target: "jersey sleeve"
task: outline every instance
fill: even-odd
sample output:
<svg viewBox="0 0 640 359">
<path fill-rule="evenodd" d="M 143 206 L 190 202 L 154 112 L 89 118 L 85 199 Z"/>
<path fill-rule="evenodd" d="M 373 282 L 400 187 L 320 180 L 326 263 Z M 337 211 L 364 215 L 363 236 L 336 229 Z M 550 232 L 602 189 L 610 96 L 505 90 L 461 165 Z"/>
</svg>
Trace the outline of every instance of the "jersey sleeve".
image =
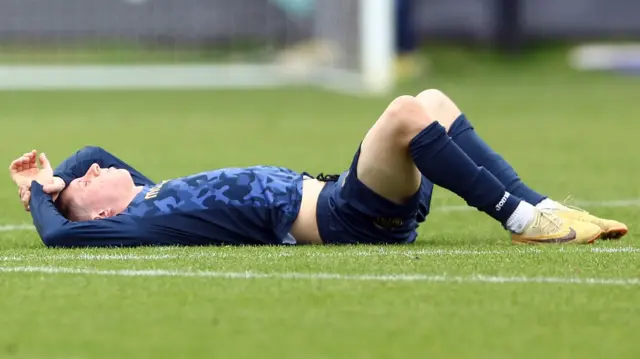
<svg viewBox="0 0 640 359">
<path fill-rule="evenodd" d="M 123 247 L 153 245 L 159 240 L 145 234 L 142 229 L 144 225 L 127 216 L 116 216 L 111 218 L 87 221 L 72 222 L 68 220 L 58 212 L 49 194 L 44 193 L 41 184 L 32 181 L 30 205 L 34 225 L 43 243 L 48 247 Z"/>
<path fill-rule="evenodd" d="M 99 147 L 93 146 L 88 146 L 81 149 L 74 154 L 63 161 L 54 171 L 54 176 L 62 178 L 67 186 L 74 179 L 82 177 L 94 162 L 104 168 L 113 167 L 121 169 L 125 169 L 129 171 L 132 177 L 134 182 L 137 186 L 154 185 L 154 182 L 131 166 L 107 151 Z"/>
</svg>

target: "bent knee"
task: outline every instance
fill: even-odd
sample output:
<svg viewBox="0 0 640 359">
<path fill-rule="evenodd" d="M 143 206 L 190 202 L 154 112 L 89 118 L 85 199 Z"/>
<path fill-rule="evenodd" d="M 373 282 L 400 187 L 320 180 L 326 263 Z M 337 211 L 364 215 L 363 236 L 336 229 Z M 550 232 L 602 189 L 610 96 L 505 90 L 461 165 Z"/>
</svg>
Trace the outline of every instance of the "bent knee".
<svg viewBox="0 0 640 359">
<path fill-rule="evenodd" d="M 392 101 L 385 111 L 384 115 L 382 116 L 381 121 L 385 121 L 384 126 L 387 130 L 392 132 L 393 138 L 407 143 L 419 132 L 434 121 L 428 115 L 418 99 L 412 96 L 400 96 Z"/>
<path fill-rule="evenodd" d="M 448 96 L 441 91 L 441 90 L 433 88 L 432 88 L 421 91 L 416 97 L 417 98 L 431 99 L 436 101 L 440 101 L 449 100 Z"/>
<path fill-rule="evenodd" d="M 446 95 L 441 91 L 437 89 L 426 89 L 416 96 L 416 98 L 425 109 L 427 114 L 435 121 L 439 122 L 448 130 L 452 123 L 459 117 L 462 112 L 454 102 Z"/>
</svg>

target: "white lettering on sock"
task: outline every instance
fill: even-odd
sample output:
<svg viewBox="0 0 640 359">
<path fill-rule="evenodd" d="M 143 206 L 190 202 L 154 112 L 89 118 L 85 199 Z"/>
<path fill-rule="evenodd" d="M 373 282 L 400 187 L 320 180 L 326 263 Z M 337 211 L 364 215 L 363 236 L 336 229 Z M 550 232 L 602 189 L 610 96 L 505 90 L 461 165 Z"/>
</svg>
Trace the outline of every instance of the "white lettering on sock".
<svg viewBox="0 0 640 359">
<path fill-rule="evenodd" d="M 495 207 L 496 211 L 500 211 L 510 196 L 511 195 L 507 192 L 506 191 L 504 195 L 502 198 Z"/>
</svg>

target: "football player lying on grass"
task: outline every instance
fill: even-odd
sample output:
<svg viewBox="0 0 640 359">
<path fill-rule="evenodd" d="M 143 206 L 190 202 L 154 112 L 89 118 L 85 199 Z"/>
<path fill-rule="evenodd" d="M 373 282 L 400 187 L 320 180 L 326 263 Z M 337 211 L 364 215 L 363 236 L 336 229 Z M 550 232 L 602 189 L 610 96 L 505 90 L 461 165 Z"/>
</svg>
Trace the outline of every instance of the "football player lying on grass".
<svg viewBox="0 0 640 359">
<path fill-rule="evenodd" d="M 156 183 L 113 155 L 98 147 L 86 147 L 71 156 L 53 171 L 44 153 L 39 155 L 40 169 L 37 164 L 35 150 L 13 161 L 10 166 L 11 176 L 44 244 L 53 247 L 83 247 L 173 245 L 342 244 L 364 243 L 373 244 L 413 243 L 417 236 L 416 229 L 428 214 L 434 184 L 452 191 L 472 206 L 492 217 L 510 232 L 513 243 L 590 243 L 599 238 L 618 238 L 627 233 L 627 226 L 616 221 L 601 219 L 580 210 L 569 208 L 538 193 L 524 184 L 511 166 L 482 140 L 454 102 L 438 90 L 427 90 L 416 96 L 404 96 L 394 99 L 366 135 L 347 170 L 340 175 L 320 175 L 316 177 L 279 167 L 265 166 L 219 169 Z"/>
</svg>

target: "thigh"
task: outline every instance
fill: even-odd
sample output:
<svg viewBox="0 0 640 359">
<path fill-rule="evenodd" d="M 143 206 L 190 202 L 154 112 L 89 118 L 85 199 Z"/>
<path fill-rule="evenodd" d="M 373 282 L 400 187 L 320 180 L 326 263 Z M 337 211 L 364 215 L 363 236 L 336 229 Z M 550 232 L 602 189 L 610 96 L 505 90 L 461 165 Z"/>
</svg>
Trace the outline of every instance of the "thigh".
<svg viewBox="0 0 640 359">
<path fill-rule="evenodd" d="M 355 155 L 349 170 L 344 172 L 336 182 L 329 183 L 322 192 L 318 200 L 317 211 L 318 228 L 323 242 L 329 244 L 400 244 L 413 242 L 416 238 L 418 224 L 424 220 L 428 213 L 433 186 L 426 178 L 422 178 L 417 191 L 402 204 L 395 203 L 377 193 L 360 181 L 356 173 L 361 155 L 361 148 Z"/>
<path fill-rule="evenodd" d="M 422 177 L 415 165 L 408 149 L 406 140 L 398 138 L 397 124 L 400 120 L 398 116 L 406 115 L 407 111 L 402 114 L 396 109 L 403 105 L 396 99 L 384 112 L 365 136 L 361 146 L 360 156 L 357 165 L 357 178 L 371 190 L 392 202 L 399 204 L 404 203 L 418 191 Z M 423 108 L 419 106 L 410 115 L 417 116 L 426 115 Z"/>
</svg>

